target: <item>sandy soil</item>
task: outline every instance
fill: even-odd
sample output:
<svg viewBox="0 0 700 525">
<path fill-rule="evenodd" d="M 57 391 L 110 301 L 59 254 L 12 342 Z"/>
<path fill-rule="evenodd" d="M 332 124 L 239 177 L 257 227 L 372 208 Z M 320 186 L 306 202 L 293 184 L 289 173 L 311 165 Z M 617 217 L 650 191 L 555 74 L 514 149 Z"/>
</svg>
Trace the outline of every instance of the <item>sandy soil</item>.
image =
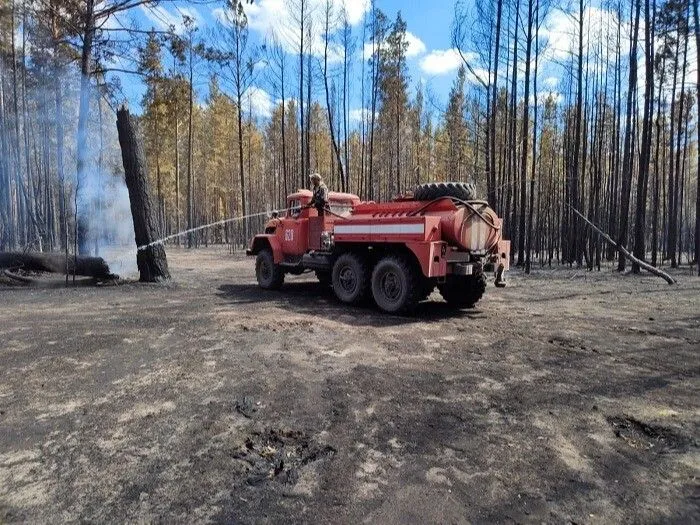
<svg viewBox="0 0 700 525">
<path fill-rule="evenodd" d="M 490 284 L 478 309 L 452 313 L 436 293 L 413 318 L 386 316 L 371 308 L 344 308 L 310 276 L 291 277 L 281 292 L 262 292 L 254 283 L 253 261 L 218 248 L 189 253 L 170 250 L 169 257 L 174 284 L 36 289 L 0 288 L 0 523 L 82 521 L 389 523 L 544 522 L 552 523 L 657 522 L 687 523 L 700 520 L 700 279 L 679 275 L 680 285 L 669 286 L 657 278 L 569 270 L 539 271 L 529 277 L 512 271 L 508 288 L 499 291 Z"/>
</svg>

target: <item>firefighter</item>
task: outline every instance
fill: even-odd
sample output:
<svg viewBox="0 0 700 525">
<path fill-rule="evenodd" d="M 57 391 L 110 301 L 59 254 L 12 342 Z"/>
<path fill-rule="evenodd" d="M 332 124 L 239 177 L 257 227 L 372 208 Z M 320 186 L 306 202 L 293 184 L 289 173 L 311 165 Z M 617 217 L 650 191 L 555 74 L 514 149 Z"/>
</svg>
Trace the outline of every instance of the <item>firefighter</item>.
<svg viewBox="0 0 700 525">
<path fill-rule="evenodd" d="M 317 209 L 319 216 L 323 216 L 325 208 L 328 204 L 328 194 L 329 192 L 327 187 L 318 173 L 313 173 L 310 177 L 313 187 L 312 189 L 313 193 L 312 199 L 308 205 L 308 207 L 314 207 Z"/>
</svg>

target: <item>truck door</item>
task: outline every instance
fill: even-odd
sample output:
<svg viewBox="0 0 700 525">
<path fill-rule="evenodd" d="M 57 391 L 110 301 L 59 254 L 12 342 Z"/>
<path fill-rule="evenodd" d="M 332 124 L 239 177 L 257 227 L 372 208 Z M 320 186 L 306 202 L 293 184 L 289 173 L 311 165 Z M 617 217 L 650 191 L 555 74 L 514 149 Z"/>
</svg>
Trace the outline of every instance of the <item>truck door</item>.
<svg viewBox="0 0 700 525">
<path fill-rule="evenodd" d="M 306 250 L 306 228 L 303 228 L 309 220 L 303 216 L 305 211 L 301 209 L 301 204 L 299 200 L 292 200 L 288 202 L 290 208 L 283 222 L 282 241 L 283 252 L 285 256 L 290 255 L 302 255 Z"/>
</svg>

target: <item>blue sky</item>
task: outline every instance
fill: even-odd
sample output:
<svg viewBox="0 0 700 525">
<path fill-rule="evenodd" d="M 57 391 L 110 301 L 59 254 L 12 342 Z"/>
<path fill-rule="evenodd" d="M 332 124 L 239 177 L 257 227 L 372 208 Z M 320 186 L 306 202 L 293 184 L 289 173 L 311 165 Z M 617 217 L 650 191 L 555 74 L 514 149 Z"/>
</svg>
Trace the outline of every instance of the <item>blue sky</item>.
<svg viewBox="0 0 700 525">
<path fill-rule="evenodd" d="M 399 0 L 378 0 L 375 5 L 384 12 L 390 20 L 394 20 L 399 9 L 407 24 L 409 47 L 407 62 L 412 93 L 419 82 L 423 83 L 432 97 L 434 104 L 441 105 L 445 103 L 459 64 L 458 58 L 450 49 L 450 28 L 452 23 L 454 4 L 446 0 L 435 0 L 431 5 L 430 16 L 426 16 L 425 4 L 418 2 L 403 2 Z M 162 2 L 157 8 L 139 7 L 127 15 L 143 29 L 154 28 L 165 31 L 172 24 L 178 32 L 182 32 L 182 15 L 194 17 L 202 35 L 214 28 L 221 13 L 222 3 L 196 4 L 184 1 Z M 253 5 L 243 4 L 249 18 L 251 43 L 260 43 L 273 32 L 283 35 L 288 32 L 288 48 L 291 54 L 294 47 L 294 25 L 289 13 L 280 14 L 290 2 L 286 0 L 256 0 Z M 362 53 L 360 46 L 363 15 L 369 8 L 369 0 L 332 0 L 337 13 L 345 6 L 349 21 L 352 25 L 353 36 L 357 41 L 353 65 L 351 110 L 356 116 L 361 109 L 359 77 Z M 269 113 L 270 105 L 277 100 L 262 76 L 251 96 L 254 109 L 262 119 Z M 124 95 L 132 108 L 139 108 L 143 87 L 140 77 L 120 74 Z M 200 79 L 198 85 L 201 97 L 206 94 L 207 79 Z M 312 5 L 317 4 L 317 17 L 321 18 L 321 9 L 326 0 L 311 0 Z M 296 72 L 290 69 L 289 82 L 294 90 Z M 290 67 L 297 69 L 292 59 Z"/>
<path fill-rule="evenodd" d="M 427 8 L 425 1 L 376 0 L 376 5 L 393 22 L 399 9 L 407 25 L 408 55 L 407 59 L 411 91 L 421 82 L 425 87 L 427 108 L 437 116 L 446 103 L 448 94 L 461 63 L 459 55 L 451 45 L 451 29 L 454 13 L 454 0 L 432 0 Z M 540 31 L 540 55 L 538 81 L 539 101 L 550 93 L 559 99 L 566 88 L 560 84 L 562 64 L 570 58 L 572 49 L 577 45 L 577 15 L 557 4 L 553 4 Z M 289 52 L 288 85 L 292 96 L 296 89 L 296 57 L 298 28 L 293 13 L 294 0 L 255 0 L 254 4 L 243 3 L 248 17 L 252 44 L 260 44 L 275 32 Z M 222 17 L 223 2 L 193 3 L 181 0 L 163 1 L 156 7 L 139 7 L 127 15 L 143 29 L 154 28 L 164 30 L 171 26 L 181 33 L 183 14 L 192 17 L 204 36 L 211 31 Z M 362 110 L 359 76 L 363 51 L 360 47 L 363 19 L 370 7 L 370 0 L 330 0 L 336 13 L 345 12 L 357 42 L 352 66 L 350 111 L 351 119 L 357 122 Z M 599 0 L 591 0 L 586 6 L 584 16 L 587 44 L 597 51 L 601 43 L 612 51 L 615 33 L 620 22 L 614 13 L 602 7 Z M 260 75 L 256 85 L 248 95 L 255 114 L 260 118 L 265 118 L 277 100 L 276 95 L 264 75 Z M 306 0 L 314 13 L 308 16 L 318 28 L 311 53 L 320 61 L 323 49 L 322 28 L 324 0 Z M 123 92 L 132 108 L 139 108 L 143 85 L 138 77 L 122 76 Z M 482 78 L 486 80 L 487 74 L 479 59 L 470 34 L 463 51 Z M 621 49 L 628 49 L 629 23 L 623 19 Z M 331 40 L 331 55 L 339 58 L 339 28 Z M 196 84 L 201 101 L 206 94 L 207 78 L 200 78 Z M 325 101 L 320 80 L 318 80 L 316 98 Z M 476 30 L 476 20 L 468 20 L 468 31 Z M 479 85 L 472 75 L 466 77 L 472 87 Z M 505 39 L 507 13 L 504 8 L 503 35 Z M 520 70 L 525 71 L 522 55 L 519 59 Z M 472 11 L 471 0 L 464 0 Z M 644 79 L 643 69 L 639 73 L 639 78 Z M 643 60 L 638 64 L 643 68 Z"/>
</svg>

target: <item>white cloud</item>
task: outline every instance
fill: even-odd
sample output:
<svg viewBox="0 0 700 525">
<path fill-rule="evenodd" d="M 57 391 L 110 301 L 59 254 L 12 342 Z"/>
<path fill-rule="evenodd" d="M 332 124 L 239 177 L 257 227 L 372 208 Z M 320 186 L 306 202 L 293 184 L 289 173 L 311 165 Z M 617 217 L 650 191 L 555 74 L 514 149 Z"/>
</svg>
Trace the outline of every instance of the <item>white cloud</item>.
<svg viewBox="0 0 700 525">
<path fill-rule="evenodd" d="M 464 64 L 462 57 L 456 48 L 442 50 L 433 50 L 420 61 L 420 68 L 424 73 L 432 75 L 442 75 L 454 72 Z M 479 57 L 477 53 L 469 51 L 463 52 L 464 57 L 472 66 L 472 70 L 466 69 L 466 80 L 468 83 L 480 86 L 484 83 L 488 83 L 490 78 L 488 70 L 477 66 L 479 62 Z"/>
<path fill-rule="evenodd" d="M 406 31 L 405 38 L 407 43 L 406 56 L 407 58 L 411 58 L 422 55 L 426 52 L 426 47 L 422 40 L 409 31 Z M 363 49 L 363 58 L 366 60 L 372 57 L 373 51 L 373 44 L 370 42 L 365 42 Z M 386 45 L 386 41 L 382 41 L 374 50 L 381 48 Z"/>
<path fill-rule="evenodd" d="M 426 52 L 426 47 L 424 43 L 416 36 L 407 30 L 405 35 L 408 45 L 406 55 L 408 57 L 413 57 L 421 55 Z"/>
<path fill-rule="evenodd" d="M 364 16 L 364 14 L 370 10 L 371 4 L 370 0 L 346 0 L 340 4 L 344 5 L 348 23 L 353 26 L 361 22 Z"/>
<path fill-rule="evenodd" d="M 115 29 L 119 29 L 123 27 L 128 27 L 128 24 L 125 24 L 120 17 L 119 14 L 109 14 L 102 25 L 103 28 L 108 29 L 114 30 Z"/>
<path fill-rule="evenodd" d="M 557 9 L 551 13 L 544 28 L 540 29 L 540 36 L 547 41 L 547 48 L 546 55 L 550 58 L 564 59 L 573 51 L 576 44 L 577 21 L 568 13 Z"/>
<path fill-rule="evenodd" d="M 479 67 L 473 67 L 473 73 L 467 69 L 466 74 L 466 79 L 469 83 L 480 86 L 483 86 L 483 84 L 489 84 L 491 80 L 490 74 L 487 69 Z"/>
<path fill-rule="evenodd" d="M 434 50 L 420 60 L 420 67 L 423 72 L 433 75 L 443 75 L 457 70 L 463 62 L 456 48 L 442 50 Z"/>
<path fill-rule="evenodd" d="M 351 109 L 349 113 L 349 118 L 352 123 L 359 123 L 363 120 L 368 121 L 371 115 L 371 110 L 368 108 L 357 108 L 355 109 Z"/>
<path fill-rule="evenodd" d="M 371 58 L 373 54 L 373 44 L 371 43 L 366 42 L 364 45 L 362 52 L 363 59 L 367 60 Z"/>
<path fill-rule="evenodd" d="M 243 7 L 248 19 L 248 24 L 250 29 L 259 33 L 265 38 L 276 37 L 285 50 L 290 53 L 298 53 L 300 44 L 299 25 L 298 21 L 299 15 L 288 0 L 257 0 L 252 3 L 244 3 Z M 323 36 L 325 21 L 326 0 L 306 0 L 306 15 L 304 19 L 305 29 L 311 27 L 313 36 L 310 46 L 311 53 L 316 56 L 322 56 L 324 51 L 325 43 Z M 371 8 L 370 0 L 331 0 L 332 10 L 330 33 L 332 39 L 341 29 L 341 19 L 339 15 L 344 8 L 349 25 L 354 26 L 361 22 L 365 13 Z M 340 46 L 336 43 L 329 43 L 329 61 L 334 62 L 341 60 L 339 50 Z M 220 8 L 212 10 L 212 15 L 220 21 L 225 19 L 224 11 Z M 307 35 L 304 35 L 306 44 Z"/>
<path fill-rule="evenodd" d="M 543 80 L 543 85 L 548 88 L 553 89 L 557 87 L 559 83 L 559 77 L 549 76 Z"/>
<path fill-rule="evenodd" d="M 146 18 L 150 21 L 153 28 L 160 30 L 168 30 L 168 28 L 178 22 L 172 14 L 164 8 L 159 6 L 150 6 L 142 5 L 141 9 Z"/>
<path fill-rule="evenodd" d="M 162 31 L 166 31 L 173 28 L 175 32 L 179 34 L 184 32 L 185 28 L 184 21 L 185 17 L 191 18 L 194 22 L 194 26 L 201 26 L 204 22 L 202 16 L 195 8 L 189 7 L 174 7 L 173 12 L 162 6 L 157 5 L 153 6 L 141 5 L 142 12 L 151 23 L 154 28 Z"/>
<path fill-rule="evenodd" d="M 271 117 L 274 104 L 272 98 L 268 92 L 260 88 L 254 87 L 250 87 L 243 95 L 243 108 L 246 113 L 250 110 L 254 116 L 262 118 L 267 118 Z"/>
<path fill-rule="evenodd" d="M 544 28 L 540 31 L 540 35 L 546 42 L 545 58 L 560 61 L 578 53 L 579 12 L 569 13 L 557 8 L 550 14 Z M 584 52 L 588 48 L 587 44 L 591 43 L 591 52 L 596 51 L 597 43 L 602 42 L 612 50 L 616 44 L 614 36 L 617 31 L 617 27 L 621 25 L 621 50 L 628 49 L 629 45 L 630 26 L 628 22 L 623 21 L 622 25 L 614 11 L 595 7 L 585 7 L 584 12 L 583 24 L 584 38 Z M 640 23 L 640 35 L 644 33 Z"/>
</svg>

